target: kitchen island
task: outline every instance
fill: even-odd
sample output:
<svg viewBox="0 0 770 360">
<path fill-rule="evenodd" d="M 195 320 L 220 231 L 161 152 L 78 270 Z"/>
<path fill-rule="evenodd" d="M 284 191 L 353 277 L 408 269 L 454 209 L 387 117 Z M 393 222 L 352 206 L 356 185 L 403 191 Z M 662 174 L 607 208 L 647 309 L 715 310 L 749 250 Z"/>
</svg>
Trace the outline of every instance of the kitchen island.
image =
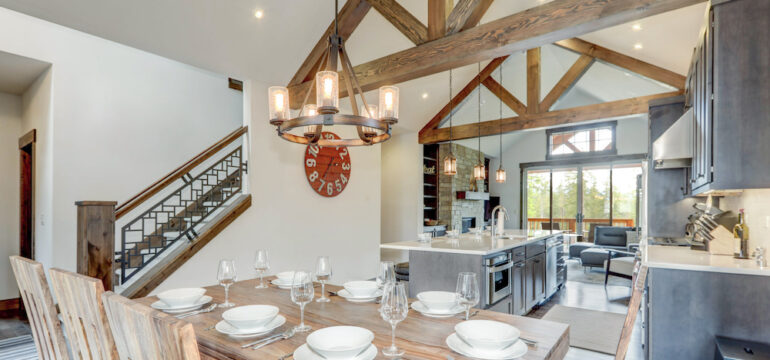
<svg viewBox="0 0 770 360">
<path fill-rule="evenodd" d="M 409 289 L 410 297 L 414 297 L 420 292 L 433 290 L 454 291 L 458 272 L 472 272 L 477 273 L 481 297 L 478 307 L 504 313 L 522 315 L 527 313 L 536 305 L 542 302 L 566 280 L 566 268 L 560 268 L 559 262 L 561 258 L 557 253 L 563 249 L 560 245 L 563 240 L 561 231 L 508 229 L 500 236 L 493 239 L 487 232 L 480 235 L 462 234 L 457 238 L 443 237 L 434 238 L 428 243 L 410 241 L 381 244 L 381 249 L 409 250 Z"/>
</svg>

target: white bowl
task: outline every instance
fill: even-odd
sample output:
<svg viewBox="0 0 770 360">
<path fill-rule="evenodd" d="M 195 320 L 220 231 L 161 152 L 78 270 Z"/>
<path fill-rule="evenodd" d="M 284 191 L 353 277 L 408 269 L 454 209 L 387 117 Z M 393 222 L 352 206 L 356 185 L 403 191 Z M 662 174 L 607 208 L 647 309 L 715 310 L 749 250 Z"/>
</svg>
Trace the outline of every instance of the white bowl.
<svg viewBox="0 0 770 360">
<path fill-rule="evenodd" d="M 374 334 L 369 330 L 360 327 L 348 326 L 336 326 L 324 328 L 313 332 L 306 338 L 307 345 L 327 359 L 351 359 L 362 351 L 370 346 L 374 338 Z"/>
<path fill-rule="evenodd" d="M 502 322 L 487 320 L 470 320 L 459 323 L 455 326 L 455 331 L 457 335 L 475 348 L 482 350 L 489 351 L 500 350 L 512 344 L 518 340 L 521 332 L 516 328 Z"/>
<path fill-rule="evenodd" d="M 359 297 L 374 296 L 374 295 L 378 289 L 378 284 L 374 281 L 351 281 L 343 284 L 344 288 L 355 297 Z"/>
<path fill-rule="evenodd" d="M 262 327 L 274 319 L 277 315 L 279 311 L 277 307 L 269 305 L 250 305 L 246 306 L 240 306 L 226 311 L 222 314 L 222 318 L 231 325 L 239 329 L 252 329 Z"/>
<path fill-rule="evenodd" d="M 164 291 L 156 295 L 162 301 L 172 307 L 177 307 L 194 304 L 205 294 L 206 290 L 202 288 L 181 288 Z"/>
<path fill-rule="evenodd" d="M 286 272 L 281 272 L 277 274 L 276 275 L 278 279 L 282 282 L 287 283 L 291 283 L 293 280 L 293 276 L 294 278 L 295 271 L 284 271 Z"/>
<path fill-rule="evenodd" d="M 417 294 L 418 300 L 430 310 L 441 311 L 447 311 L 457 305 L 457 294 L 452 292 L 438 291 L 428 291 Z"/>
</svg>

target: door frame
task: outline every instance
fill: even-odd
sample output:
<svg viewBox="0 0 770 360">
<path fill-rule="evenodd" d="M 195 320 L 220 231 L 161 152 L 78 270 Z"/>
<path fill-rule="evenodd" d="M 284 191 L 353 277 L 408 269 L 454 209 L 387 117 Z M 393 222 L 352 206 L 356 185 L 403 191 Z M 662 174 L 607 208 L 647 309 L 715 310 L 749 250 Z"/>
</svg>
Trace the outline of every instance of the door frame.
<svg viewBox="0 0 770 360">
<path fill-rule="evenodd" d="M 35 202 L 36 198 L 35 194 L 36 178 L 36 129 L 33 129 L 19 138 L 20 176 L 20 217 L 19 221 L 20 231 L 20 253 L 23 248 L 23 241 L 29 241 L 29 254 L 20 254 L 34 260 L 35 254 Z M 24 232 L 21 227 L 25 224 L 22 201 L 24 181 L 22 158 L 24 152 L 30 156 L 29 203 L 29 217 L 28 221 L 29 227 L 29 233 L 27 239 L 22 238 Z"/>
</svg>

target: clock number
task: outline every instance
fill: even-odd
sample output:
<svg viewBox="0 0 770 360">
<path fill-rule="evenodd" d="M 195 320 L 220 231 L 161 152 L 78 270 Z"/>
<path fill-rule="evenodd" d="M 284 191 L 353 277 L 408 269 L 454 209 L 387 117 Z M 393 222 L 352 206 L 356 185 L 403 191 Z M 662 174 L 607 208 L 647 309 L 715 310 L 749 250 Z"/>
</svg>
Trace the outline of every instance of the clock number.
<svg viewBox="0 0 770 360">
<path fill-rule="evenodd" d="M 333 193 L 333 189 L 332 185 L 333 185 L 331 182 L 327 184 L 327 193 L 328 195 L 332 195 Z"/>
<path fill-rule="evenodd" d="M 342 180 L 342 184 L 346 184 L 348 181 L 347 176 L 346 178 L 345 174 L 340 174 L 340 179 Z"/>
<path fill-rule="evenodd" d="M 348 156 L 348 150 L 347 148 L 348 147 L 344 148 L 342 152 L 340 152 L 340 156 L 344 161 L 344 158 L 347 154 Z"/>
<path fill-rule="evenodd" d="M 350 170 L 351 168 L 351 164 L 349 163 L 344 163 L 343 161 L 342 165 L 342 169 L 346 171 Z"/>
<path fill-rule="evenodd" d="M 326 133 L 325 136 L 326 139 L 331 139 L 329 140 L 335 139 L 334 135 L 333 135 L 330 133 Z"/>
<path fill-rule="evenodd" d="M 310 174 L 309 179 L 312 183 L 313 182 L 317 179 L 318 179 L 319 175 L 317 171 L 312 171 L 314 172 Z"/>
<path fill-rule="evenodd" d="M 321 184 L 320 185 L 317 190 L 319 192 L 321 192 L 326 182 L 324 181 L 326 180 L 320 179 Z"/>
<path fill-rule="evenodd" d="M 336 188 L 337 192 L 341 192 L 342 190 L 342 184 L 341 184 L 339 179 L 334 181 L 336 182 L 334 183 Z"/>
<path fill-rule="evenodd" d="M 311 167 L 315 167 L 316 165 L 316 160 L 314 159 L 310 159 L 310 158 L 306 160 L 306 166 Z"/>
<path fill-rule="evenodd" d="M 317 145 L 310 145 L 308 148 L 309 153 L 315 157 L 317 157 L 319 152 L 320 152 L 320 147 Z"/>
</svg>

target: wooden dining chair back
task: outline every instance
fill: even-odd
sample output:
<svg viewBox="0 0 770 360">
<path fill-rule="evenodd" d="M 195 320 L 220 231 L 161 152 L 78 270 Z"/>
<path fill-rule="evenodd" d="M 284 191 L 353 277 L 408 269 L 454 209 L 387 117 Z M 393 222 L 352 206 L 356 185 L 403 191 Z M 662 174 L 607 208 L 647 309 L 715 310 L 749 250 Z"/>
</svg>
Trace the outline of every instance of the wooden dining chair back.
<svg viewBox="0 0 770 360">
<path fill-rule="evenodd" d="M 62 328 L 42 264 L 19 256 L 10 256 L 10 262 L 16 278 L 21 297 L 24 303 L 39 358 L 45 360 L 53 360 L 70 359 Z"/>
<path fill-rule="evenodd" d="M 91 277 L 59 269 L 50 269 L 49 273 L 53 290 L 58 302 L 64 328 L 68 338 L 73 358 L 100 360 L 118 359 L 118 354 L 102 302 L 102 296 L 104 289 L 102 281 Z"/>
<path fill-rule="evenodd" d="M 109 291 L 102 294 L 103 301 L 120 359 L 127 360 L 143 360 L 166 359 L 199 360 L 200 356 L 197 343 L 192 325 L 186 321 L 180 320 Z"/>
<path fill-rule="evenodd" d="M 641 304 L 647 276 L 648 272 L 648 267 L 640 261 L 635 261 L 634 270 L 632 280 L 632 292 L 628 307 L 628 311 L 624 322 L 615 356 L 615 360 L 624 360 L 626 356 L 629 347 L 634 326 Z"/>
</svg>

